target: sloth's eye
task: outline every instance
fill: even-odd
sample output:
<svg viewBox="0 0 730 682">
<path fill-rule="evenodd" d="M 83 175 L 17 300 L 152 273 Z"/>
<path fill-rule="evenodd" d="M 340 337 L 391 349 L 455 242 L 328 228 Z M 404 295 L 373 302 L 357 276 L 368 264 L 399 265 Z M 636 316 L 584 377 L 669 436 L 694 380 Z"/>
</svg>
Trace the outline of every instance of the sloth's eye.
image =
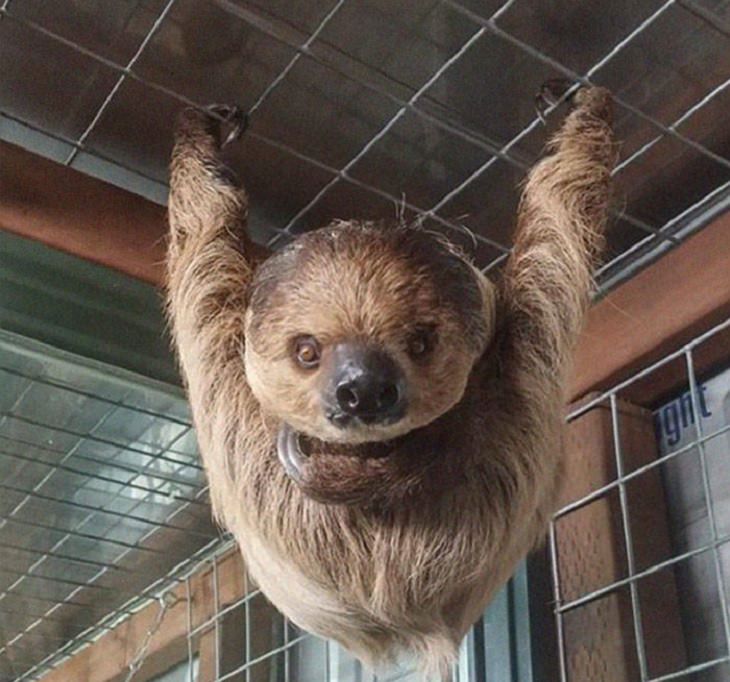
<svg viewBox="0 0 730 682">
<path fill-rule="evenodd" d="M 304 368 L 312 369 L 318 366 L 320 358 L 320 350 L 319 345 L 314 337 L 310 336 L 300 336 L 295 343 L 295 354 L 298 364 Z"/>
<path fill-rule="evenodd" d="M 408 341 L 408 352 L 413 357 L 421 357 L 428 353 L 433 347 L 435 343 L 435 333 L 433 329 L 429 328 L 417 329 L 411 336 Z"/>
</svg>

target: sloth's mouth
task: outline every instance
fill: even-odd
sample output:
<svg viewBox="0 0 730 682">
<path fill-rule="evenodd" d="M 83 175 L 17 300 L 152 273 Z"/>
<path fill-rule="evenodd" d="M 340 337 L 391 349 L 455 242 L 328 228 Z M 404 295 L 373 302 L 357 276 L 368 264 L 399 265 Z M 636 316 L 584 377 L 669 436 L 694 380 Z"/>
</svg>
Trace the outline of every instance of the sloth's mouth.
<svg viewBox="0 0 730 682">
<path fill-rule="evenodd" d="M 331 411 L 326 414 L 327 419 L 336 426 L 340 428 L 350 428 L 360 426 L 389 426 L 399 421 L 403 416 L 403 410 L 397 412 L 387 416 L 377 413 L 364 413 L 356 416 L 347 414 L 341 411 Z"/>
<path fill-rule="evenodd" d="M 283 422 L 277 435 L 277 455 L 286 473 L 308 496 L 321 502 L 353 504 L 370 501 L 377 481 L 389 476 L 391 455 L 397 451 L 400 439 L 351 445 L 328 443 L 309 438 Z"/>
</svg>

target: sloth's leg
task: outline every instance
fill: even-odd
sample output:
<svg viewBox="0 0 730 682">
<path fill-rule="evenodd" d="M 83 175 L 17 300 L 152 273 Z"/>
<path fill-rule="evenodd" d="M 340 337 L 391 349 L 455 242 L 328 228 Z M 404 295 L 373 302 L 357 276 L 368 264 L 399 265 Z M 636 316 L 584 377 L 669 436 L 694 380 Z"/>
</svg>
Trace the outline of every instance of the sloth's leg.
<svg viewBox="0 0 730 682">
<path fill-rule="evenodd" d="M 487 379 L 487 389 L 493 408 L 484 414 L 489 422 L 485 428 L 497 441 L 488 461 L 498 463 L 497 476 L 503 479 L 501 487 L 490 483 L 490 490 L 504 490 L 505 534 L 500 556 L 505 566 L 511 566 L 543 537 L 548 519 L 554 510 L 562 474 L 562 447 L 565 394 L 570 358 L 586 312 L 592 287 L 592 264 L 601 246 L 609 199 L 610 177 L 616 154 L 610 126 L 611 102 L 608 91 L 593 88 L 578 91 L 573 99 L 574 108 L 548 146 L 551 154 L 538 163 L 529 174 L 520 205 L 514 247 L 504 273 L 502 293 L 502 328 L 497 344 L 499 380 Z M 489 481 L 495 477 L 493 463 L 484 478 Z"/>
<path fill-rule="evenodd" d="M 610 192 L 610 176 L 617 156 L 611 130 L 611 97 L 607 90 L 591 87 L 578 90 L 571 102 L 573 109 L 548 145 L 549 155 L 537 164 L 529 174 L 520 204 L 514 248 L 505 270 L 506 335 L 503 362 L 505 373 L 523 387 L 562 389 L 569 359 L 582 324 L 592 288 L 592 265 L 602 245 Z"/>
<path fill-rule="evenodd" d="M 221 161 L 220 154 L 224 123 L 233 127 L 225 142 L 230 141 L 230 137 L 242 130 L 245 125 L 245 118 L 238 108 L 215 105 L 210 108 L 210 113 L 191 108 L 181 111 L 176 124 L 171 164 L 169 207 L 172 255 L 176 255 L 176 249 L 182 248 L 188 239 L 207 239 L 215 236 L 222 231 L 230 232 L 239 239 L 245 239 L 245 229 L 248 201 L 244 190 L 236 183 L 232 173 Z"/>
<path fill-rule="evenodd" d="M 167 266 L 168 309 L 173 333 L 192 401 L 202 410 L 210 405 L 209 391 L 222 379 L 244 382 L 241 354 L 243 347 L 243 325 L 248 289 L 253 273 L 251 245 L 245 234 L 248 202 L 245 191 L 234 182 L 219 157 L 221 142 L 221 115 L 226 113 L 219 108 L 213 115 L 193 109 L 183 111 L 177 122 L 171 166 L 170 192 L 168 209 L 170 230 Z M 231 109 L 231 124 L 236 125 L 235 110 Z"/>
</svg>

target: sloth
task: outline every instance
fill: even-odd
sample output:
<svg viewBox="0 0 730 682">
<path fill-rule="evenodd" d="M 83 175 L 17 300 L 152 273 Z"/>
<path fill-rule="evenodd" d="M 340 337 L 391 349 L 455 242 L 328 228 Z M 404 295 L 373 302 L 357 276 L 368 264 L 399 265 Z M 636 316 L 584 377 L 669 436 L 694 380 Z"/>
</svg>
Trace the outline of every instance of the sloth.
<svg viewBox="0 0 730 682">
<path fill-rule="evenodd" d="M 592 266 L 600 252 L 610 196 L 610 178 L 617 154 L 611 131 L 611 97 L 605 89 L 583 86 L 573 95 L 568 115 L 524 183 L 513 246 L 497 283 L 492 282 L 444 237 L 413 225 L 341 220 L 302 235 L 271 255 L 246 236 L 248 196 L 220 159 L 226 123 L 240 123 L 240 110 L 226 106 L 183 110 L 177 122 L 171 165 L 167 293 L 170 324 L 191 406 L 215 518 L 234 535 L 251 576 L 271 602 L 299 627 L 339 642 L 368 666 L 384 666 L 404 655 L 415 656 L 425 676 L 446 677 L 461 640 L 523 557 L 543 539 L 562 481 L 563 410 L 570 359 L 592 292 Z"/>
</svg>

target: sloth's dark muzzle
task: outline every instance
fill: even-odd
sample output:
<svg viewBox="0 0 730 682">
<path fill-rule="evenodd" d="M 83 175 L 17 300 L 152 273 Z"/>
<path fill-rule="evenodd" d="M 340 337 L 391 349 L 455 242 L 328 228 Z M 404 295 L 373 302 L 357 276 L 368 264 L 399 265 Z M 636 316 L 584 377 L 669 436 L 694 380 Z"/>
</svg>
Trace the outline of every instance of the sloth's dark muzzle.
<svg viewBox="0 0 730 682">
<path fill-rule="evenodd" d="M 340 343 L 333 349 L 332 362 L 334 369 L 330 384 L 323 397 L 325 414 L 331 423 L 341 428 L 392 424 L 403 418 L 407 407 L 405 378 L 397 363 L 381 349 L 369 347 L 360 343 Z"/>
</svg>

